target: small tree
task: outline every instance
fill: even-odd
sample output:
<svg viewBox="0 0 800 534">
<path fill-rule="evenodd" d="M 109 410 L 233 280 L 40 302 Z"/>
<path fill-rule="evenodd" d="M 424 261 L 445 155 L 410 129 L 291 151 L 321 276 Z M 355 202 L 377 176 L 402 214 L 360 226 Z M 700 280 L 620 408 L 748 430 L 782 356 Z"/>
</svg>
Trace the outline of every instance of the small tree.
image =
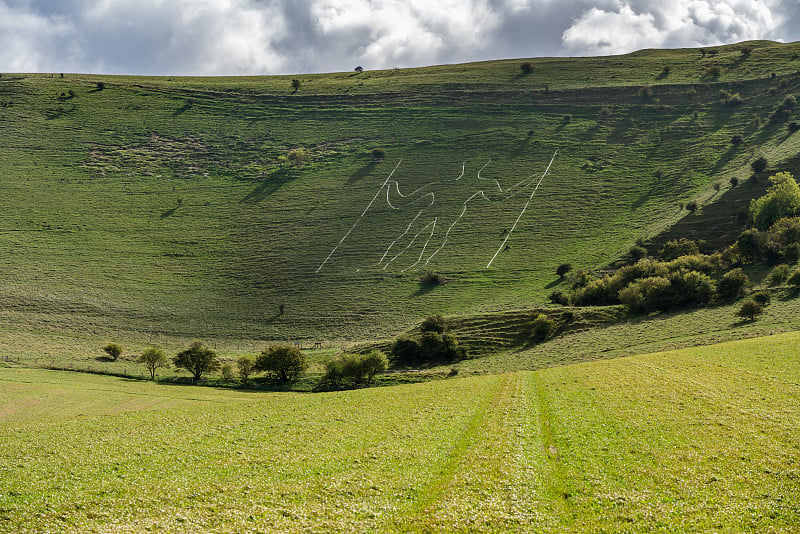
<svg viewBox="0 0 800 534">
<path fill-rule="evenodd" d="M 423 332 L 431 332 L 442 333 L 447 330 L 447 322 L 445 318 L 440 314 L 435 314 L 437 315 L 430 316 L 423 320 L 420 326 L 420 330 Z"/>
<path fill-rule="evenodd" d="M 556 271 L 556 275 L 562 278 L 569 272 L 572 270 L 572 265 L 569 263 L 562 263 L 557 266 Z"/>
<path fill-rule="evenodd" d="M 169 367 L 169 361 L 162 350 L 157 348 L 151 347 L 144 351 L 136 361 L 145 365 L 151 376 L 151 380 L 155 380 L 155 374 L 157 369 L 163 367 Z"/>
<path fill-rule="evenodd" d="M 238 358 L 236 363 L 239 375 L 241 377 L 243 384 L 247 384 L 250 376 L 255 370 L 255 360 L 250 356 L 246 355 Z"/>
<path fill-rule="evenodd" d="M 752 300 L 749 300 L 742 303 L 741 307 L 737 313 L 738 316 L 751 321 L 754 321 L 757 316 L 762 314 L 764 310 L 764 306 L 760 303 Z"/>
<path fill-rule="evenodd" d="M 533 72 L 533 68 L 530 62 L 525 62 L 520 65 L 520 68 L 523 74 L 528 75 L 532 73 Z"/>
<path fill-rule="evenodd" d="M 765 157 L 761 156 L 752 162 L 751 165 L 753 172 L 757 174 L 763 172 L 768 167 L 768 162 Z"/>
<path fill-rule="evenodd" d="M 731 139 L 731 143 L 734 145 L 740 145 L 743 141 L 743 136 L 740 134 L 735 134 Z"/>
<path fill-rule="evenodd" d="M 356 66 L 354 70 L 357 74 L 361 74 L 363 71 L 363 67 L 359 66 Z"/>
<path fill-rule="evenodd" d="M 102 349 L 107 353 L 111 359 L 116 361 L 119 357 L 123 351 L 122 347 L 118 344 L 114 343 L 109 343 Z"/>
<path fill-rule="evenodd" d="M 185 369 L 193 375 L 193 381 L 196 382 L 200 380 L 203 374 L 220 369 L 220 362 L 215 352 L 207 347 L 200 341 L 194 341 L 189 348 L 179 353 L 173 358 L 173 362 L 176 367 Z"/>
<path fill-rule="evenodd" d="M 295 382 L 307 370 L 307 361 L 300 349 L 291 345 L 285 344 L 271 347 L 259 355 L 255 362 L 255 369 L 259 371 L 263 371 L 275 376 L 281 382 L 287 384 Z"/>
<path fill-rule="evenodd" d="M 293 90 L 293 93 L 296 93 L 300 88 L 302 84 L 300 80 L 295 78 L 291 80 L 291 86 Z"/>
<path fill-rule="evenodd" d="M 388 367 L 388 360 L 385 354 L 379 350 L 374 350 L 363 356 L 362 355 L 361 364 L 362 370 L 364 374 L 364 379 L 365 383 L 370 384 L 377 373 L 385 371 Z"/>
</svg>

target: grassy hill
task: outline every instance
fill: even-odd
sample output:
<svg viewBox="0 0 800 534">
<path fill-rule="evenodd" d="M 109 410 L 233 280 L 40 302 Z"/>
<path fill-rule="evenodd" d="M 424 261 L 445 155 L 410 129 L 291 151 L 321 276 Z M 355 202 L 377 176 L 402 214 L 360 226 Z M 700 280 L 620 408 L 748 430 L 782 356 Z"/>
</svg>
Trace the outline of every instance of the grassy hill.
<svg viewBox="0 0 800 534">
<path fill-rule="evenodd" d="M 795 351 L 800 335 L 793 334 L 525 372 L 440 380 L 419 384 L 310 395 L 219 390 L 31 369 L 3 369 L 0 384 L 0 532 L 190 531 L 467 532 L 789 532 L 797 529 L 800 503 L 797 476 L 800 369 Z"/>
<path fill-rule="evenodd" d="M 98 339 L 182 341 L 193 337 L 254 341 L 268 339 L 323 339 L 344 342 L 394 334 L 430 313 L 464 314 L 543 304 L 557 263 L 594 268 L 610 262 L 640 238 L 658 235 L 688 214 L 678 203 L 697 199 L 704 214 L 729 193 L 731 177 L 747 180 L 752 160 L 764 154 L 772 170 L 791 168 L 800 150 L 800 135 L 787 132 L 788 117 L 770 120 L 773 111 L 800 86 L 800 45 L 755 42 L 713 49 L 651 50 L 607 58 L 542 58 L 371 72 L 246 78 L 155 78 L 59 74 L 47 75 L 3 74 L 0 79 L 0 324 L 5 339 L 57 338 L 66 345 Z M 419 285 L 418 278 L 427 270 L 440 272 L 449 282 L 431 289 Z M 382 161 L 371 156 L 376 147 L 385 151 Z M 729 143 L 736 133 L 744 137 L 741 146 Z M 524 60 L 532 64 L 530 75 L 520 69 Z M 301 81 L 299 91 L 291 91 L 293 77 Z"/>
</svg>

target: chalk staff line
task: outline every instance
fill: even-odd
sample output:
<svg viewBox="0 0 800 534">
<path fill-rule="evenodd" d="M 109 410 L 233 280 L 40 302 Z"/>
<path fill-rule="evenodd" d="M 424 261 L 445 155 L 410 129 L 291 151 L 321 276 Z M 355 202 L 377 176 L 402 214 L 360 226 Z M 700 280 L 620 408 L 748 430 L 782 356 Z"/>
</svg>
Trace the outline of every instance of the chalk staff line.
<svg viewBox="0 0 800 534">
<path fill-rule="evenodd" d="M 542 182 L 548 173 L 551 166 L 558 152 L 556 149 L 547 167 L 523 208 L 500 246 L 488 264 L 486 268 L 490 267 L 497 256 L 504 247 L 510 236 L 516 227 L 521 218 L 527 209 Z"/>
<path fill-rule="evenodd" d="M 321 270 L 343 242 L 345 241 L 363 218 L 369 209 L 389 182 L 389 181 L 402 162 L 402 159 L 401 159 L 389 175 L 373 198 L 369 203 L 361 215 L 355 222 L 353 225 L 329 254 L 315 272 L 316 274 Z"/>
</svg>

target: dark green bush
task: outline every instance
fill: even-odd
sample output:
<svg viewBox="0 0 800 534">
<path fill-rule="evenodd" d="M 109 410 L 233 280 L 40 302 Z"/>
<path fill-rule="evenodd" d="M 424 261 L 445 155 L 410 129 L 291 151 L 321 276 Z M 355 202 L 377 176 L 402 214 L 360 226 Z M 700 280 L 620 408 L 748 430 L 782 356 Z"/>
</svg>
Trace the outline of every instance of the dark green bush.
<svg viewBox="0 0 800 534">
<path fill-rule="evenodd" d="M 431 332 L 442 333 L 447 330 L 447 321 L 442 315 L 438 314 L 436 315 L 430 316 L 423 320 L 420 326 L 420 330 L 423 332 Z"/>
<path fill-rule="evenodd" d="M 659 257 L 663 260 L 672 260 L 682 256 L 699 254 L 699 249 L 698 244 L 692 240 L 684 238 L 678 238 L 678 239 L 667 241 L 659 251 Z"/>
<path fill-rule="evenodd" d="M 427 272 L 419 278 L 419 284 L 426 286 L 431 286 L 442 285 L 446 283 L 446 280 L 444 276 L 438 273 L 434 272 Z"/>
<path fill-rule="evenodd" d="M 753 294 L 751 297 L 753 301 L 760 303 L 764 307 L 768 306 L 771 302 L 771 292 L 763 290 Z"/>
<path fill-rule="evenodd" d="M 566 274 L 572 270 L 572 265 L 569 263 L 562 263 L 557 266 L 556 271 L 556 275 L 560 277 L 564 277 Z"/>
<path fill-rule="evenodd" d="M 540 314 L 531 322 L 530 329 L 530 335 L 533 340 L 541 342 L 546 341 L 555 335 L 557 329 L 555 321 L 544 314 Z"/>
<path fill-rule="evenodd" d="M 720 299 L 725 300 L 732 300 L 740 297 L 745 294 L 747 289 L 750 284 L 750 280 L 741 268 L 736 268 L 724 274 L 717 282 L 717 292 Z"/>
<path fill-rule="evenodd" d="M 751 168 L 753 172 L 757 174 L 763 172 L 768 167 L 768 162 L 765 157 L 761 156 L 755 160 L 751 164 Z"/>
<path fill-rule="evenodd" d="M 780 264 L 782 265 L 777 265 L 772 269 L 767 277 L 767 282 L 770 286 L 774 286 L 779 285 L 783 283 L 788 279 L 790 274 L 790 270 L 789 266 L 785 264 Z"/>
</svg>

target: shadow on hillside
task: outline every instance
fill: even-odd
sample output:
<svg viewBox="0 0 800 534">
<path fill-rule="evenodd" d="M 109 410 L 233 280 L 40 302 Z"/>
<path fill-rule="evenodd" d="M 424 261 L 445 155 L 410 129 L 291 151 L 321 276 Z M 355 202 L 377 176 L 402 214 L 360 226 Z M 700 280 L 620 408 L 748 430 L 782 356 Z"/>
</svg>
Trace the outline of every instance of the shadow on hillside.
<svg viewBox="0 0 800 534">
<path fill-rule="evenodd" d="M 354 172 L 348 179 L 347 183 L 353 183 L 358 181 L 362 179 L 371 174 L 377 165 L 375 161 L 371 161 L 371 162 Z"/>
<path fill-rule="evenodd" d="M 178 207 L 176 205 L 176 207 L 166 210 L 165 211 L 161 213 L 160 218 L 163 219 L 170 217 L 175 214 L 176 210 L 177 211 Z"/>
<path fill-rule="evenodd" d="M 416 290 L 411 295 L 412 298 L 423 296 L 433 291 L 437 285 L 435 284 L 420 284 Z"/>
<path fill-rule="evenodd" d="M 257 203 L 263 200 L 277 191 L 290 180 L 294 177 L 293 169 L 282 167 L 273 172 L 258 183 L 257 187 L 254 189 L 239 202 L 242 203 Z"/>
</svg>

